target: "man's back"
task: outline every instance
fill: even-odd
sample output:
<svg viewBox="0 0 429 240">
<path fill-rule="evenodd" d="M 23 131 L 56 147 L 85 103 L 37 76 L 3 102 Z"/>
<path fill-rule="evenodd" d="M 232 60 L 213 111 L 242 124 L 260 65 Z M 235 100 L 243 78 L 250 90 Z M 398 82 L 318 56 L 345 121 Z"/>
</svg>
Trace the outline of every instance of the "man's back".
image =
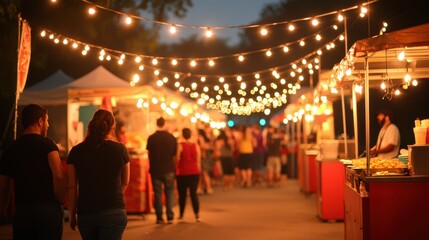
<svg viewBox="0 0 429 240">
<path fill-rule="evenodd" d="M 48 158 L 48 154 L 53 151 L 58 151 L 58 148 L 53 141 L 38 134 L 25 134 L 12 143 L 6 150 L 3 155 L 2 160 L 0 163 L 0 174 L 9 176 L 13 178 L 14 182 L 16 205 L 33 203 L 36 202 L 49 202 L 56 201 L 53 185 L 53 181 L 52 172 L 49 165 Z"/>
<path fill-rule="evenodd" d="M 177 141 L 175 137 L 171 134 L 166 131 L 160 131 L 158 130 L 148 138 L 147 145 L 147 149 L 149 152 L 150 169 L 150 173 L 154 175 L 163 175 L 167 173 L 175 172 L 175 168 L 173 160 L 177 150 Z"/>
</svg>

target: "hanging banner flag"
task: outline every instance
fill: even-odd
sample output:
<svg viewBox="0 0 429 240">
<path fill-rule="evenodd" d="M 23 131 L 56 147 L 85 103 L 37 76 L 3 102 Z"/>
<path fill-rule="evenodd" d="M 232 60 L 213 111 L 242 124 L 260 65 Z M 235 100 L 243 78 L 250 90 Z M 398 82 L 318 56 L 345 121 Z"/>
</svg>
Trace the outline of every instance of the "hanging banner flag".
<svg viewBox="0 0 429 240">
<path fill-rule="evenodd" d="M 17 77 L 17 94 L 22 93 L 26 83 L 29 68 L 31 53 L 31 29 L 26 20 L 22 20 L 21 30 L 22 28 L 20 40 L 18 48 L 19 48 L 18 53 Z"/>
</svg>

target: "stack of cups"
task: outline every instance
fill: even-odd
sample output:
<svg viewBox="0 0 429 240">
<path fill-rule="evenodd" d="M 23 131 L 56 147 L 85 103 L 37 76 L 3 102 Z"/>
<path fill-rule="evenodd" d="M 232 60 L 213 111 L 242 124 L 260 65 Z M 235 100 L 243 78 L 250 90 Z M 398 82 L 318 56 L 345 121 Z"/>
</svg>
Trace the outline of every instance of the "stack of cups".
<svg viewBox="0 0 429 240">
<path fill-rule="evenodd" d="M 421 127 L 423 127 L 427 129 L 426 138 L 426 144 L 429 144 L 429 130 L 428 132 L 429 126 L 429 119 L 423 119 L 425 120 L 421 120 Z"/>
</svg>

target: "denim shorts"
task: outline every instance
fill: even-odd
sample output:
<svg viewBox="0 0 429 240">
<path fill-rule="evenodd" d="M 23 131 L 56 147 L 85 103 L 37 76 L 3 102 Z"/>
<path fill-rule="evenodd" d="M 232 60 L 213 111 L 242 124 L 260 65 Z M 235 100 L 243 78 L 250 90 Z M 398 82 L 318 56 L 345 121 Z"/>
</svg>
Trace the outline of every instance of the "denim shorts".
<svg viewBox="0 0 429 240">
<path fill-rule="evenodd" d="M 97 213 L 87 214 L 78 214 L 78 223 L 77 223 L 82 239 L 99 239 L 120 240 L 125 229 L 127 224 L 127 215 L 125 209 L 109 209 Z"/>
</svg>

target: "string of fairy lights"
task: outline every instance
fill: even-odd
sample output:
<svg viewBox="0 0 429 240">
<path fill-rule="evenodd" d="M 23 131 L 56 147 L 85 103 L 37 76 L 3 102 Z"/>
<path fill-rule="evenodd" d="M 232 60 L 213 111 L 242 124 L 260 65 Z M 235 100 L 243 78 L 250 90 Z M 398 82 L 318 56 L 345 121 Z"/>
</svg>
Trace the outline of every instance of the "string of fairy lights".
<svg viewBox="0 0 429 240">
<path fill-rule="evenodd" d="M 297 52 L 306 47 L 306 43 L 313 39 L 319 42 L 324 38 L 322 33 L 328 29 L 338 30 L 338 26 L 333 25 L 328 28 L 316 32 L 308 36 L 300 38 L 294 41 L 267 48 L 221 56 L 201 57 L 190 58 L 186 57 L 179 57 L 175 58 L 162 56 L 156 56 L 110 49 L 105 47 L 83 42 L 49 30 L 44 30 L 39 34 L 43 37 L 50 39 L 56 44 L 71 45 L 73 49 L 79 49 L 84 56 L 96 51 L 100 61 L 116 61 L 119 66 L 128 63 L 135 64 L 139 72 L 145 70 L 152 71 L 157 79 L 156 84 L 160 87 L 169 84 L 169 78 L 175 78 L 174 86 L 178 91 L 188 94 L 191 98 L 196 99 L 198 104 L 204 105 L 209 109 L 215 109 L 227 114 L 249 115 L 255 112 L 263 112 L 268 115 L 271 108 L 277 108 L 287 103 L 287 94 L 295 94 L 301 87 L 300 83 L 304 81 L 306 75 L 310 76 L 319 68 L 320 56 L 324 51 L 334 49 L 336 40 L 343 41 L 345 37 L 342 33 L 311 53 L 288 64 L 246 73 L 238 73 L 227 75 L 214 75 L 199 73 L 193 73 L 199 65 L 206 64 L 210 67 L 214 67 L 218 61 L 226 59 L 237 59 L 237 63 L 245 63 L 247 58 L 262 53 L 268 58 L 280 51 L 285 54 L 295 50 L 295 45 L 299 46 Z M 328 16 L 335 15 L 339 23 L 345 19 L 345 13 L 352 10 L 359 9 L 359 17 L 365 17 L 368 11 L 367 7 L 378 0 L 315 16 L 279 22 L 233 26 L 206 26 L 190 25 L 157 21 L 111 9 L 85 0 L 80 0 L 88 6 L 88 13 L 93 16 L 98 10 L 107 11 L 122 16 L 127 26 L 138 20 L 168 26 L 171 34 L 175 35 L 180 28 L 192 28 L 201 29 L 206 37 L 212 37 L 216 31 L 233 28 L 239 28 L 243 29 L 258 28 L 262 38 L 269 35 L 269 27 L 281 25 L 285 25 L 287 30 L 291 33 L 297 29 L 295 23 L 307 21 L 316 28 L 319 24 L 319 19 Z M 137 86 L 140 80 L 140 75 L 136 72 L 130 82 L 130 86 Z M 189 71 L 183 72 L 174 70 L 178 66 L 187 66 Z M 171 69 L 159 68 L 160 65 L 166 66 L 164 62 L 168 62 Z M 268 90 L 274 91 L 271 95 Z"/>
<path fill-rule="evenodd" d="M 134 53 L 126 53 L 116 50 L 104 48 L 100 46 L 90 44 L 55 33 L 49 30 L 43 30 L 40 35 L 52 40 L 56 44 L 71 45 L 73 49 L 82 49 L 82 55 L 87 56 L 90 49 L 97 49 L 98 53 L 98 59 L 102 61 L 116 58 L 119 65 L 126 63 L 124 62 L 138 63 L 139 70 L 152 69 L 154 75 L 160 78 L 156 83 L 160 87 L 169 81 L 168 76 L 160 77 L 162 72 L 168 75 L 174 74 L 176 80 L 180 79 L 183 81 L 176 81 L 175 86 L 180 92 L 184 92 L 189 94 L 191 98 L 198 98 L 198 103 L 201 105 L 206 102 L 208 108 L 221 110 L 221 112 L 229 114 L 249 114 L 253 112 L 258 112 L 270 107 L 275 108 L 280 106 L 285 103 L 286 98 L 286 94 L 294 94 L 300 87 L 299 82 L 304 81 L 303 71 L 303 67 L 298 67 L 298 63 L 308 68 L 308 73 L 313 74 L 315 70 L 319 69 L 319 58 L 308 61 L 305 59 L 317 55 L 321 55 L 324 49 L 329 50 L 333 49 L 337 40 L 344 40 L 343 33 L 330 41 L 322 48 L 316 50 L 302 58 L 285 66 L 278 66 L 273 68 L 261 70 L 257 72 L 228 75 L 214 75 L 192 74 L 188 72 L 180 72 L 156 68 L 153 60 L 151 65 L 145 65 L 135 59 L 140 56 Z M 274 98 L 267 94 L 264 94 L 267 88 L 259 79 L 261 75 L 270 71 L 275 81 L 279 81 L 281 85 L 287 85 L 290 90 L 284 89 L 282 94 L 276 93 Z M 225 101 L 221 97 L 223 93 L 229 96 L 233 95 L 229 86 L 240 85 L 237 94 L 242 96 L 239 102 L 239 109 L 234 111 L 235 105 L 233 99 Z M 244 78 L 248 78 L 253 75 L 255 84 L 250 92 L 251 96 L 258 92 L 260 96 L 254 96 L 259 100 L 255 104 L 251 98 L 250 102 L 243 100 L 247 93 L 245 89 L 252 80 L 243 81 Z M 181 83 L 188 83 L 183 79 L 191 76 L 200 78 L 199 79 L 205 86 L 200 93 L 196 92 L 198 83 L 194 82 L 189 87 Z M 296 77 L 296 83 L 292 84 L 280 75 L 288 71 L 291 78 Z M 139 74 L 135 74 L 129 85 L 136 86 L 140 79 Z M 268 86 L 272 89 L 277 89 L 278 85 L 272 81 L 263 81 L 271 84 Z M 214 79 L 218 79 L 217 83 L 211 84 L 207 81 Z M 217 93 L 217 96 L 209 96 L 209 92 Z M 134 59 L 134 61 L 124 61 L 128 58 Z M 223 84 L 223 90 L 216 84 Z M 157 56 L 149 56 L 153 59 L 157 59 Z M 237 55 L 244 55 L 250 53 L 241 53 Z M 290 68 L 283 71 L 284 67 Z M 227 104 L 230 108 L 224 108 Z M 315 36 L 320 36 L 318 32 Z M 209 90 L 209 86 L 214 87 Z M 271 55 L 266 54 L 267 58 Z"/>
<path fill-rule="evenodd" d="M 178 33 L 180 28 L 189 28 L 202 30 L 205 37 L 210 38 L 214 36 L 216 30 L 235 29 L 247 29 L 258 28 L 261 36 L 267 36 L 269 33 L 269 27 L 285 25 L 288 30 L 292 32 L 296 29 L 295 23 L 307 21 L 310 21 L 312 26 L 318 26 L 321 18 L 333 15 L 337 15 L 338 20 L 342 22 L 345 13 L 353 10 L 360 9 L 359 17 L 365 17 L 368 11 L 367 5 L 368 6 L 378 1 L 378 0 L 369 1 L 361 4 L 338 10 L 320 14 L 315 16 L 299 18 L 285 21 L 273 22 L 261 24 L 234 25 L 226 26 L 208 26 L 194 25 L 179 23 L 173 23 L 155 20 L 112 9 L 92 2 L 87 0 L 80 0 L 88 5 L 88 15 L 95 15 L 98 10 L 106 11 L 121 16 L 126 26 L 129 25 L 136 21 L 143 21 L 163 26 L 167 26 L 170 34 L 174 35 Z"/>
</svg>

